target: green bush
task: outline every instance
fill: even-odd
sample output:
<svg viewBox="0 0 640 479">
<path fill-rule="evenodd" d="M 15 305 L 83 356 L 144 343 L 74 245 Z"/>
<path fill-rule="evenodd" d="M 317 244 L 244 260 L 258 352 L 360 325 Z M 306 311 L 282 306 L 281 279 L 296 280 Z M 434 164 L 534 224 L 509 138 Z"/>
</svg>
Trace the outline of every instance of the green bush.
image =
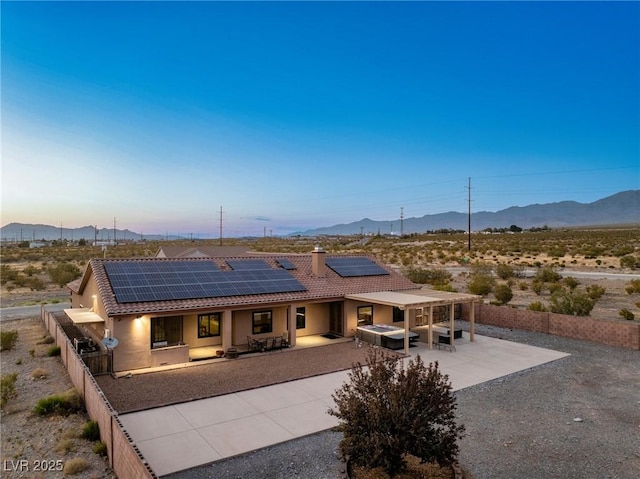
<svg viewBox="0 0 640 479">
<path fill-rule="evenodd" d="M 629 294 L 640 293 L 640 279 L 634 279 L 629 282 L 625 287 L 625 291 Z"/>
<path fill-rule="evenodd" d="M 342 385 L 333 395 L 336 406 L 328 412 L 340 420 L 338 428 L 343 434 L 339 447 L 342 457 L 349 457 L 353 464 L 371 469 L 381 467 L 392 477 L 406 467 L 405 457 L 410 454 L 425 462 L 438 462 L 441 466 L 455 462 L 459 449 L 456 441 L 464 434 L 464 426 L 455 423 L 456 402 L 448 376 L 440 373 L 437 362 L 426 367 L 419 356 L 409 362 L 405 370 L 403 362 L 372 349 L 368 356 L 366 368 L 358 362 L 349 374 L 350 381 Z"/>
<path fill-rule="evenodd" d="M 605 294 L 606 290 L 605 288 L 601 286 L 596 284 L 597 285 L 590 285 L 585 288 L 586 292 L 590 299 L 596 301 L 598 300 Z"/>
<path fill-rule="evenodd" d="M 547 308 L 543 303 L 539 301 L 535 301 L 535 302 L 530 303 L 527 309 L 533 311 L 544 312 L 548 312 Z"/>
<path fill-rule="evenodd" d="M 56 345 L 52 346 L 48 349 L 46 354 L 51 357 L 56 356 L 60 356 L 61 352 L 61 350 L 60 346 L 54 346 Z"/>
<path fill-rule="evenodd" d="M 544 283 L 551 283 L 560 281 L 563 277 L 558 273 L 551 267 L 546 266 L 538 268 L 534 277 L 535 280 L 538 280 Z"/>
<path fill-rule="evenodd" d="M 105 443 L 101 441 L 97 441 L 93 446 L 93 452 L 101 456 L 106 457 L 108 452 L 107 447 Z"/>
<path fill-rule="evenodd" d="M 580 285 L 579 281 L 573 277 L 570 276 L 565 278 L 561 282 L 570 289 L 572 290 L 576 289 L 578 285 Z"/>
<path fill-rule="evenodd" d="M 640 268 L 640 259 L 633 255 L 625 255 L 620 258 L 620 267 L 623 268 L 635 269 Z"/>
<path fill-rule="evenodd" d="M 505 284 L 500 284 L 495 287 L 494 291 L 494 295 L 496 299 L 500 304 L 504 305 L 511 301 L 513 297 L 513 293 L 511 288 Z"/>
<path fill-rule="evenodd" d="M 470 277 L 467 283 L 467 286 L 469 293 L 484 296 L 490 294 L 493 288 L 495 281 L 492 277 L 481 275 L 475 275 Z"/>
<path fill-rule="evenodd" d="M 497 276 L 501 279 L 506 280 L 515 276 L 515 272 L 513 267 L 510 265 L 502 263 L 501 263 L 496 266 L 496 272 Z"/>
<path fill-rule="evenodd" d="M 0 407 L 4 407 L 9 399 L 16 396 L 15 385 L 17 378 L 17 373 L 13 373 L 3 374 L 0 380 Z"/>
<path fill-rule="evenodd" d="M 83 409 L 83 405 L 82 400 L 75 388 L 73 388 L 63 393 L 56 395 L 52 395 L 38 400 L 34 409 L 35 414 L 42 416 L 53 415 L 67 415 L 78 412 Z"/>
<path fill-rule="evenodd" d="M 0 331 L 0 348 L 2 351 L 9 350 L 13 349 L 17 341 L 18 335 L 18 330 L 10 330 L 8 331 Z"/>
<path fill-rule="evenodd" d="M 91 420 L 85 424 L 81 433 L 81 437 L 88 440 L 92 441 L 96 441 L 100 439 L 100 435 L 99 426 L 97 421 Z"/>
<path fill-rule="evenodd" d="M 78 278 L 81 274 L 80 268 L 71 263 L 63 262 L 56 265 L 57 266 L 49 267 L 47 271 L 52 282 L 56 284 L 61 287 L 63 287 L 68 283 Z"/>
<path fill-rule="evenodd" d="M 626 320 L 631 320 L 635 319 L 634 313 L 626 309 L 623 309 L 619 311 L 619 316 Z"/>
<path fill-rule="evenodd" d="M 585 294 L 579 291 L 569 291 L 562 289 L 553 293 L 550 300 L 550 311 L 554 313 L 578 316 L 589 316 L 590 313 L 595 305 L 595 301 L 591 299 Z"/>
<path fill-rule="evenodd" d="M 452 277 L 451 273 L 442 268 L 426 268 L 428 269 L 414 267 L 407 270 L 405 274 L 410 281 L 419 284 L 425 284 L 438 285 L 450 283 Z"/>
</svg>

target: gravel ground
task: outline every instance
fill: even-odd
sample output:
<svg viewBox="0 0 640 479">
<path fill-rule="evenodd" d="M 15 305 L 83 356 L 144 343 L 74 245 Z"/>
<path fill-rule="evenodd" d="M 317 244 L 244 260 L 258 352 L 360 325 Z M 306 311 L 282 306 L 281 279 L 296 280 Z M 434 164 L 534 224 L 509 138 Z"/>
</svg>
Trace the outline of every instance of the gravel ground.
<svg viewBox="0 0 640 479">
<path fill-rule="evenodd" d="M 461 390 L 456 393 L 458 404 L 458 421 L 466 426 L 466 436 L 460 443 L 459 463 L 477 479 L 491 478 L 634 479 L 640 476 L 640 352 L 536 333 L 476 325 L 476 333 L 546 348 L 568 352 L 571 356 L 521 372 Z M 340 434 L 331 430 L 316 434 L 168 476 L 172 479 L 241 478 L 288 479 L 294 477 L 321 479 L 339 478 L 342 465 L 337 455 Z"/>
</svg>

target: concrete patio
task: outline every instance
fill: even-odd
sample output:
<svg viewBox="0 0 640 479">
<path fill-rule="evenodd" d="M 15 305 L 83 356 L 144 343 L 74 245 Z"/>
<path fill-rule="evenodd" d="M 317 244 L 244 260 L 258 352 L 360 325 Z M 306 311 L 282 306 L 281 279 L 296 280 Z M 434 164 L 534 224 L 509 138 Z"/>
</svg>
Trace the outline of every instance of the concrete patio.
<svg viewBox="0 0 640 479">
<path fill-rule="evenodd" d="M 333 404 L 331 395 L 348 377 L 348 370 L 211 398 L 121 415 L 120 420 L 155 473 L 160 476 L 244 453 L 337 426 L 337 420 L 326 412 Z M 411 356 L 420 355 L 425 363 L 438 361 L 441 371 L 449 376 L 453 389 L 457 390 L 565 357 L 565 353 L 477 335 L 471 343 L 466 332 L 462 339 L 456 342 L 456 352 L 445 349 L 429 350 L 426 344 L 420 343 L 410 349 Z"/>
</svg>

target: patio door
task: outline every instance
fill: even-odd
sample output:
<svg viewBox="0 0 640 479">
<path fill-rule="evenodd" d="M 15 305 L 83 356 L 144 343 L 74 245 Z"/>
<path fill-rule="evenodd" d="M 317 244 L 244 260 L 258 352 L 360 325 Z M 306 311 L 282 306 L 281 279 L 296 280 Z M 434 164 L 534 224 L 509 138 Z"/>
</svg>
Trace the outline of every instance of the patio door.
<svg viewBox="0 0 640 479">
<path fill-rule="evenodd" d="M 333 302 L 329 304 L 329 332 L 336 335 L 342 336 L 344 335 L 343 324 L 343 302 Z"/>
</svg>

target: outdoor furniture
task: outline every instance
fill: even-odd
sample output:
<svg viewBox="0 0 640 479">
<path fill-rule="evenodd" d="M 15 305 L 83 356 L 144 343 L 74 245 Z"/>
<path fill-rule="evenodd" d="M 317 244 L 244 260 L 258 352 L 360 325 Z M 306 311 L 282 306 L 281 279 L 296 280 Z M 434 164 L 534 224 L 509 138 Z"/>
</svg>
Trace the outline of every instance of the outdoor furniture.
<svg viewBox="0 0 640 479">
<path fill-rule="evenodd" d="M 247 336 L 247 347 L 249 352 L 256 351 L 260 350 L 259 349 L 259 347 L 258 342 L 249 336 Z"/>
<path fill-rule="evenodd" d="M 452 344 L 452 340 L 450 335 L 438 335 L 438 341 L 436 344 L 439 350 L 441 346 L 443 346 L 448 347 L 451 353 L 455 348 L 454 344 L 453 346 Z"/>
<path fill-rule="evenodd" d="M 238 353 L 237 348 L 233 347 L 232 348 L 228 348 L 225 355 L 227 358 L 234 359 L 238 357 Z"/>
<path fill-rule="evenodd" d="M 404 329 L 392 325 L 384 324 L 376 324 L 357 327 L 356 335 L 363 341 L 375 345 L 395 350 L 403 348 L 405 335 Z M 408 335 L 410 343 L 417 341 L 420 334 L 410 331 Z"/>
</svg>

